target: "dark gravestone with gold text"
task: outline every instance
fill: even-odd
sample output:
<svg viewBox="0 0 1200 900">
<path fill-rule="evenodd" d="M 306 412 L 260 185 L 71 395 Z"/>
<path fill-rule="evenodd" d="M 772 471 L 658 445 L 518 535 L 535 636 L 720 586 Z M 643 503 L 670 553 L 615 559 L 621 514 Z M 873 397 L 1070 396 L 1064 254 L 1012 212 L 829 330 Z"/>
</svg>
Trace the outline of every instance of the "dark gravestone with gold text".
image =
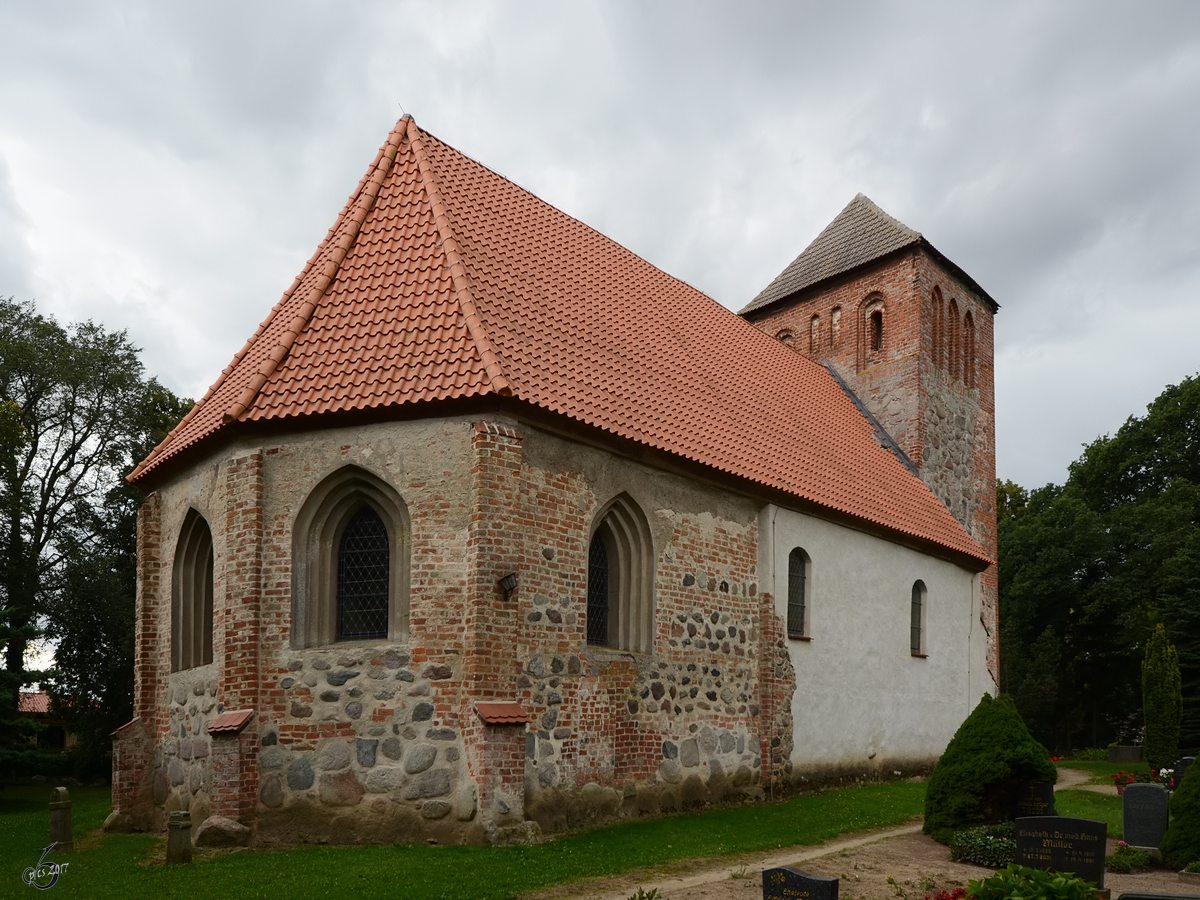
<svg viewBox="0 0 1200 900">
<path fill-rule="evenodd" d="M 1054 796 L 1054 784 L 1050 782 L 1027 782 L 1022 785 L 1014 804 L 1014 818 L 1050 816 L 1055 815 Z"/>
<path fill-rule="evenodd" d="M 1103 888 L 1107 827 L 1106 822 L 1068 817 L 1047 816 L 1016 819 L 1016 862 L 1021 865 L 1041 869 L 1053 869 L 1061 872 L 1074 874 Z"/>
<path fill-rule="evenodd" d="M 839 879 L 813 876 L 792 867 L 781 867 L 764 870 L 762 878 L 763 892 L 763 900 L 838 900 Z"/>
</svg>

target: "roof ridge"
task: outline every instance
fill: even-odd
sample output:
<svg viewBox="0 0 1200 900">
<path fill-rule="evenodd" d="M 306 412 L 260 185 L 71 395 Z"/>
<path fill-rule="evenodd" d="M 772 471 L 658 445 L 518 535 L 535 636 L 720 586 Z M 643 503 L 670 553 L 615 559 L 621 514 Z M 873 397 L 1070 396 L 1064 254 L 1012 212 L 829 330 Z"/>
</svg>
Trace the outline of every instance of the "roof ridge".
<svg viewBox="0 0 1200 900">
<path fill-rule="evenodd" d="M 422 184 L 431 206 L 435 224 L 442 242 L 442 250 L 449 266 L 455 295 L 465 320 L 468 331 L 476 346 L 493 387 L 501 395 L 512 396 L 513 390 L 501 367 L 499 357 L 485 329 L 474 302 L 456 239 L 451 231 L 447 205 L 443 199 L 419 129 L 413 119 L 408 117 L 407 135 L 417 162 Z"/>
<path fill-rule="evenodd" d="M 398 152 L 405 119 L 412 120 L 407 115 L 396 124 L 360 187 L 356 202 L 344 212 L 333 228 L 334 234 L 344 223 L 349 222 L 349 226 L 333 244 L 331 254 L 293 319 L 276 345 L 260 365 L 250 382 L 223 416 L 225 421 L 235 421 L 243 415 L 275 370 L 285 357 L 311 317 L 319 301 L 332 282 L 347 254 L 356 241 L 362 225 L 374 204 L 380 188 L 395 161 Z"/>
</svg>

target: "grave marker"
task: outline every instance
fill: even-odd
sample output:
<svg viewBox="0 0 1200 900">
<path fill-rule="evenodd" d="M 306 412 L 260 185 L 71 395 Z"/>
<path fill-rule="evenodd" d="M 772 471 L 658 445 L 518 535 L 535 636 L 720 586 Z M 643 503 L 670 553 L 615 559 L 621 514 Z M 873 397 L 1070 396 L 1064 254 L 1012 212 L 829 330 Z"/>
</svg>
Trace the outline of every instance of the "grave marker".
<svg viewBox="0 0 1200 900">
<path fill-rule="evenodd" d="M 1122 825 L 1124 842 L 1136 847 L 1157 849 L 1166 833 L 1169 817 L 1168 808 L 1169 792 L 1163 785 L 1149 783 L 1135 783 L 1127 786 L 1122 796 Z"/>
<path fill-rule="evenodd" d="M 1054 784 L 1050 782 L 1026 782 L 1022 787 L 1016 798 L 1014 818 L 1051 816 L 1055 815 L 1054 796 Z"/>
<path fill-rule="evenodd" d="M 814 876 L 792 867 L 779 867 L 764 870 L 762 876 L 763 900 L 838 900 L 839 879 Z"/>
<path fill-rule="evenodd" d="M 49 804 L 50 828 L 50 840 L 57 845 L 55 851 L 68 852 L 73 851 L 72 805 L 67 788 L 59 787 L 53 790 Z"/>
<path fill-rule="evenodd" d="M 1051 869 L 1074 874 L 1103 888 L 1107 827 L 1105 822 L 1068 817 L 1046 816 L 1020 818 L 1016 820 L 1016 862 L 1021 865 L 1041 869 Z"/>
<path fill-rule="evenodd" d="M 1185 774 L 1190 766 L 1194 761 L 1194 757 L 1181 757 L 1176 763 L 1173 775 L 1174 783 L 1176 789 L 1179 787 Z"/>
</svg>

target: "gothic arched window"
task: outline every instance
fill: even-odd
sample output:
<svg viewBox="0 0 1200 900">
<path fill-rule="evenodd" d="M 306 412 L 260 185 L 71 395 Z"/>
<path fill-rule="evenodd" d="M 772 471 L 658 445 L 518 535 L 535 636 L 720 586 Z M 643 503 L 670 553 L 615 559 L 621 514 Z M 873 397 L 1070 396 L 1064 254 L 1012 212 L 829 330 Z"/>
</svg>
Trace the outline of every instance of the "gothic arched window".
<svg viewBox="0 0 1200 900">
<path fill-rule="evenodd" d="M 388 634 L 389 600 L 390 543 L 387 529 L 379 515 L 371 506 L 364 504 L 348 523 L 339 542 L 337 565 L 337 635 L 339 639 L 386 638 Z"/>
<path fill-rule="evenodd" d="M 407 508 L 397 493 L 379 478 L 356 466 L 347 466 L 331 474 L 312 491 L 299 513 L 293 535 L 293 595 L 292 644 L 296 647 L 320 646 L 342 640 L 404 640 L 408 634 L 408 579 L 410 532 Z"/>
<path fill-rule="evenodd" d="M 214 552 L 211 532 L 206 520 L 193 509 L 188 511 L 177 545 L 172 574 L 171 657 L 171 672 L 208 664 L 213 661 L 213 610 Z"/>
<path fill-rule="evenodd" d="M 654 630 L 654 555 L 649 527 L 640 509 L 628 495 L 622 494 L 602 510 L 589 545 L 587 604 L 587 643 L 640 652 L 650 652 L 653 646 Z"/>
</svg>

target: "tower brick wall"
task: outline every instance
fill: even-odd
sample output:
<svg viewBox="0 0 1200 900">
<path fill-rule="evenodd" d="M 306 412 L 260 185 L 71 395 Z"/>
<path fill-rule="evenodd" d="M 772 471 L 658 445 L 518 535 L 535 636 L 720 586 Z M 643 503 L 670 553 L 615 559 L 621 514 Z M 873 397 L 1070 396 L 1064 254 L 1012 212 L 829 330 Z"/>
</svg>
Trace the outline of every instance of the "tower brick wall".
<svg viewBox="0 0 1200 900">
<path fill-rule="evenodd" d="M 887 257 L 868 269 L 823 282 L 747 317 L 752 323 L 814 361 L 831 363 L 915 465 L 925 483 L 994 561 L 996 557 L 994 361 L 992 308 L 977 292 L 919 246 Z M 989 635 L 988 667 L 994 681 L 999 682 L 997 577 L 994 563 L 980 575 L 980 620 Z M 879 348 L 874 347 L 871 314 L 881 315 L 882 339 Z"/>
</svg>

